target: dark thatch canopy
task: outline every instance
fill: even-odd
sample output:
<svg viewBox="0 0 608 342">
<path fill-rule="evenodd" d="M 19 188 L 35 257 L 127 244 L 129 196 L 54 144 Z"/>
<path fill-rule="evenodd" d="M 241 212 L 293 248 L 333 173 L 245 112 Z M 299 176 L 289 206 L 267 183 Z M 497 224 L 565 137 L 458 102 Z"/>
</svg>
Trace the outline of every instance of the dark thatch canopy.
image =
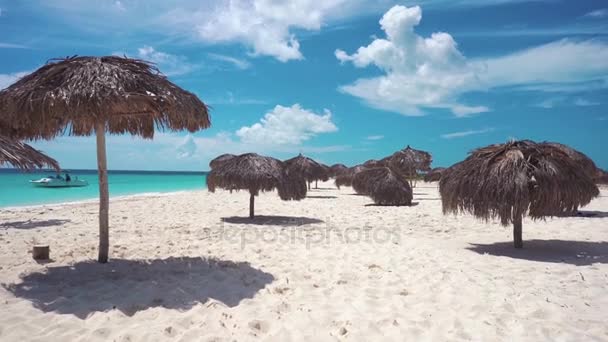
<svg viewBox="0 0 608 342">
<path fill-rule="evenodd" d="M 257 196 L 260 192 L 271 191 L 277 188 L 279 196 L 283 200 L 298 200 L 303 199 L 306 195 L 306 181 L 298 174 L 290 173 L 285 167 L 284 163 L 274 158 L 258 155 L 254 153 L 249 153 L 240 155 L 226 161 L 216 168 L 213 168 L 207 176 L 207 184 L 209 191 L 215 192 L 216 188 L 221 188 L 231 190 L 247 190 L 250 194 L 250 217 L 254 216 L 254 196 Z"/>
<path fill-rule="evenodd" d="M 383 160 L 379 160 L 371 159 L 372 160 L 368 160 L 362 164 L 363 166 L 368 168 L 377 167 L 386 166 Z"/>
<path fill-rule="evenodd" d="M 343 164 L 337 163 L 338 164 L 333 164 L 329 169 L 329 173 L 330 177 L 335 177 L 345 171 L 348 170 L 348 167 Z"/>
<path fill-rule="evenodd" d="M 359 172 L 365 169 L 366 169 L 366 167 L 362 165 L 356 165 L 356 166 L 348 168 L 348 169 L 337 175 L 336 174 L 335 181 L 335 185 L 339 188 L 342 186 L 352 186 L 352 183 L 354 175 Z"/>
<path fill-rule="evenodd" d="M 353 179 L 353 186 L 358 193 L 367 195 L 373 199 L 374 203 L 381 205 L 401 206 L 402 205 L 411 205 L 413 196 L 412 189 L 405 179 L 387 167 L 377 167 L 375 168 L 367 168 L 357 173 Z"/>
<path fill-rule="evenodd" d="M 559 149 L 565 153 L 583 168 L 588 175 L 592 178 L 596 175 L 597 169 L 598 169 L 592 159 L 580 152 L 566 145 L 560 143 L 552 142 L 547 142 L 547 144 L 554 147 Z"/>
<path fill-rule="evenodd" d="M 439 186 L 444 214 L 451 213 L 467 212 L 485 220 L 498 217 L 503 225 L 514 224 L 514 245 L 520 249 L 523 245 L 521 237 L 521 224 L 522 216 L 527 214 L 534 219 L 570 213 L 589 203 L 599 192 L 593 181 L 588 175 L 584 167 L 561 148 L 549 143 L 537 143 L 527 140 L 487 146 L 473 151 L 467 159 L 443 171 Z"/>
<path fill-rule="evenodd" d="M 408 145 L 406 148 L 396 152 L 390 156 L 380 160 L 383 165 L 391 167 L 393 170 L 398 172 L 406 178 L 413 178 L 417 176 L 419 172 L 427 172 L 431 170 L 432 157 L 430 153 L 420 150 L 413 149 Z"/>
<path fill-rule="evenodd" d="M 291 173 L 296 173 L 300 175 L 310 184 L 310 182 L 319 180 L 323 181 L 327 181 L 329 178 L 329 168 L 326 166 L 300 154 L 293 158 L 284 161 L 287 169 Z"/>
<path fill-rule="evenodd" d="M 77 136 L 90 135 L 94 133 L 99 122 L 104 122 L 106 132 L 114 134 L 128 133 L 146 138 L 153 138 L 155 127 L 173 130 L 186 130 L 193 132 L 210 126 L 207 106 L 195 95 L 182 89 L 171 82 L 153 65 L 145 61 L 114 56 L 103 57 L 74 57 L 63 59 L 55 59 L 0 92 L 0 119 L 17 132 L 19 138 L 52 138 L 65 132 Z"/>
<path fill-rule="evenodd" d="M 47 167 L 60 171 L 60 167 L 57 161 L 52 158 L 47 156 L 34 148 L 22 142 L 8 138 L 4 136 L 0 135 L 0 166 L 6 163 L 20 169 L 30 170 Z"/>
<path fill-rule="evenodd" d="M 436 167 L 438 168 L 434 168 L 430 171 L 424 176 L 424 181 L 427 182 L 438 182 L 441 178 L 442 172 L 446 169 L 443 167 Z"/>
<path fill-rule="evenodd" d="M 219 167 L 220 165 L 229 160 L 237 156 L 233 154 L 223 154 L 215 158 L 209 162 L 209 167 L 212 169 Z"/>
<path fill-rule="evenodd" d="M 96 135 L 100 201 L 99 218 L 99 262 L 106 263 L 109 257 L 109 192 L 107 179 L 106 132 L 117 134 L 127 133 L 153 139 L 155 129 L 186 130 L 193 132 L 210 126 L 208 108 L 197 96 L 173 84 L 153 65 L 145 61 L 114 56 L 96 57 L 75 57 L 55 59 L 0 92 L 0 129 L 12 138 L 50 139 L 63 134 L 78 136 Z"/>
<path fill-rule="evenodd" d="M 608 184 L 608 172 L 602 169 L 600 169 L 598 168 L 593 178 L 595 183 L 597 184 L 601 184 L 605 185 Z"/>
</svg>

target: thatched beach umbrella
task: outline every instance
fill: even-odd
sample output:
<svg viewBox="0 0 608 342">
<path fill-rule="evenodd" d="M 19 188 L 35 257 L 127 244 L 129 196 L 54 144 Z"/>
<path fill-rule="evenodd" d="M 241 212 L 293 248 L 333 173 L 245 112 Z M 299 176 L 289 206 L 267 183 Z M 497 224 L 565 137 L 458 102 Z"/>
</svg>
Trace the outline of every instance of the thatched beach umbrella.
<svg viewBox="0 0 608 342">
<path fill-rule="evenodd" d="M 434 168 L 427 173 L 424 177 L 424 181 L 427 182 L 438 182 L 441 178 L 442 172 L 446 169 L 443 167 L 436 167 L 438 168 Z"/>
<path fill-rule="evenodd" d="M 100 199 L 100 229 L 99 262 L 107 262 L 109 245 L 108 213 L 109 201 L 106 158 L 105 133 L 118 134 L 127 133 L 153 139 L 155 128 L 193 132 L 210 126 L 207 106 L 193 94 L 182 89 L 168 80 L 157 68 L 145 61 L 113 56 L 101 57 L 75 57 L 53 60 L 0 92 L 0 120 L 17 138 L 50 139 L 66 133 L 75 136 L 96 135 Z"/>
<path fill-rule="evenodd" d="M 319 181 L 317 180 L 327 181 L 329 178 L 329 168 L 326 166 L 300 154 L 293 158 L 284 161 L 286 168 L 291 172 L 300 174 L 308 183 L 308 187 L 310 190 L 310 185 L 312 181 Z"/>
<path fill-rule="evenodd" d="M 587 204 L 600 193 L 598 189 L 583 167 L 561 148 L 549 143 L 537 143 L 527 140 L 487 146 L 473 151 L 467 159 L 445 170 L 442 174 L 439 189 L 441 195 L 444 214 L 451 213 L 468 212 L 481 219 L 499 218 L 503 226 L 513 224 L 514 244 L 516 248 L 523 248 L 522 231 L 522 217 L 527 214 L 534 219 L 558 215 L 571 212 Z"/>
<path fill-rule="evenodd" d="M 370 168 L 375 167 L 379 167 L 386 166 L 383 160 L 379 160 L 371 159 L 372 160 L 368 160 L 362 164 L 365 167 Z"/>
<path fill-rule="evenodd" d="M 215 192 L 216 188 L 221 188 L 229 190 L 247 190 L 250 194 L 250 218 L 254 218 L 254 205 L 255 197 L 262 191 L 271 191 L 277 188 L 279 196 L 283 200 L 298 200 L 303 199 L 306 195 L 306 184 L 305 179 L 298 174 L 293 174 L 289 172 L 281 161 L 270 157 L 262 156 L 252 153 L 247 153 L 228 160 L 218 167 L 211 170 L 207 177 L 207 184 L 209 191 Z"/>
<path fill-rule="evenodd" d="M 54 169 L 59 172 L 60 171 L 60 167 L 57 161 L 28 145 L 22 142 L 0 135 L 0 166 L 6 163 L 20 169 L 29 170 L 46 167 Z"/>
<path fill-rule="evenodd" d="M 361 171 L 356 174 L 353 179 L 353 187 L 356 191 L 369 196 L 373 199 L 374 203 L 381 205 L 390 205 L 394 206 L 411 205 L 413 196 L 412 189 L 405 179 L 388 167 L 378 167 L 374 168 L 368 168 Z"/>
<path fill-rule="evenodd" d="M 596 175 L 598 169 L 592 159 L 580 152 L 566 145 L 560 143 L 552 142 L 545 143 L 559 149 L 565 153 L 583 168 L 588 175 L 592 178 Z"/>
<path fill-rule="evenodd" d="M 333 164 L 333 165 L 329 167 L 329 176 L 331 177 L 335 177 L 348 169 L 348 167 L 343 164 L 339 163 L 335 164 Z"/>
<path fill-rule="evenodd" d="M 335 184 L 338 188 L 338 189 L 342 186 L 352 186 L 352 183 L 354 175 L 362 170 L 366 169 L 366 167 L 362 165 L 357 165 L 352 167 L 351 167 L 346 170 L 335 176 Z"/>
<path fill-rule="evenodd" d="M 381 160 L 382 164 L 390 167 L 395 171 L 399 173 L 404 177 L 409 180 L 412 186 L 414 185 L 414 181 L 420 172 L 427 172 L 431 170 L 432 157 L 431 154 L 425 151 L 413 149 L 408 145 L 407 147 Z"/>
<path fill-rule="evenodd" d="M 210 169 L 216 168 L 218 167 L 225 162 L 235 157 L 237 157 L 233 154 L 223 154 L 219 156 L 210 161 L 209 164 Z"/>
<path fill-rule="evenodd" d="M 598 168 L 593 178 L 594 182 L 597 184 L 608 184 L 608 172 L 602 169 Z"/>
</svg>

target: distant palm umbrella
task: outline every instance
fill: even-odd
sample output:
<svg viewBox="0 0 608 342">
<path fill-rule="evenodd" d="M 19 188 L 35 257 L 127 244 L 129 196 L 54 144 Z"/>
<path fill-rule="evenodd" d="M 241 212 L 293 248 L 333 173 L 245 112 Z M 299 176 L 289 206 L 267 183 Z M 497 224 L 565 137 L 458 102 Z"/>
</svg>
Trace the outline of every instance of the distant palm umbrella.
<svg viewBox="0 0 608 342">
<path fill-rule="evenodd" d="M 327 181 L 329 178 L 329 168 L 326 166 L 300 154 L 293 158 L 284 161 L 287 169 L 291 172 L 300 174 L 308 183 L 308 187 L 310 190 L 310 185 L 312 181 L 319 181 L 317 180 Z"/>
<path fill-rule="evenodd" d="M 366 169 L 366 167 L 362 165 L 357 165 L 353 167 L 351 167 L 337 175 L 336 174 L 335 181 L 335 185 L 339 188 L 342 186 L 352 186 L 352 183 L 354 175 L 362 170 Z"/>
<path fill-rule="evenodd" d="M 407 147 L 381 160 L 382 164 L 390 167 L 397 172 L 410 181 L 410 185 L 414 187 L 416 178 L 420 172 L 427 172 L 431 170 L 432 157 L 431 154 L 425 151 L 413 149 L 408 145 Z"/>
<path fill-rule="evenodd" d="M 523 248 L 522 231 L 522 217 L 527 213 L 531 218 L 536 219 L 569 213 L 589 203 L 599 192 L 593 181 L 586 172 L 585 168 L 561 148 L 549 143 L 538 143 L 526 140 L 488 146 L 473 151 L 467 159 L 443 171 L 439 186 L 444 214 L 466 212 L 483 219 L 499 218 L 503 226 L 514 224 L 514 247 Z"/>
<path fill-rule="evenodd" d="M 608 172 L 604 170 L 598 168 L 595 173 L 593 179 L 596 184 L 608 184 Z"/>
<path fill-rule="evenodd" d="M 339 164 L 333 164 L 329 169 L 329 173 L 330 177 L 335 177 L 348 169 L 348 167 L 343 164 L 337 163 Z"/>
<path fill-rule="evenodd" d="M 46 167 L 54 169 L 59 172 L 61 170 L 59 165 L 55 159 L 49 157 L 25 143 L 0 135 L 0 165 L 7 163 L 17 168 L 25 170 L 33 170 L 33 169 Z"/>
<path fill-rule="evenodd" d="M 182 89 L 168 80 L 156 67 L 145 61 L 114 56 L 100 57 L 74 57 L 53 60 L 0 92 L 0 124 L 10 129 L 11 135 L 17 138 L 50 139 L 66 133 L 75 136 L 87 136 L 96 134 L 100 198 L 99 221 L 100 225 L 99 262 L 107 262 L 109 246 L 109 196 L 108 192 L 105 133 L 118 134 L 126 133 L 152 139 L 156 129 L 185 130 L 193 132 L 210 126 L 207 106 L 195 95 Z"/>
<path fill-rule="evenodd" d="M 434 168 L 427 173 L 424 177 L 424 181 L 427 182 L 438 182 L 441 178 L 442 172 L 446 169 L 443 167 L 436 167 L 438 168 Z"/>
<path fill-rule="evenodd" d="M 372 160 L 368 160 L 362 164 L 365 167 L 371 168 L 373 167 L 377 167 L 386 166 L 385 162 L 380 160 L 370 159 Z"/>
<path fill-rule="evenodd" d="M 235 157 L 235 155 L 233 154 L 223 154 L 215 158 L 209 162 L 209 166 L 211 169 L 219 167 L 220 165 L 229 160 Z"/>
<path fill-rule="evenodd" d="M 359 193 L 371 197 L 376 204 L 397 206 L 406 205 L 411 205 L 413 196 L 412 189 L 405 179 L 387 167 L 376 167 L 374 168 L 367 168 L 354 175 L 353 182 L 353 188 Z"/>
<path fill-rule="evenodd" d="M 254 205 L 255 197 L 261 192 L 277 189 L 279 195 L 282 200 L 298 200 L 303 199 L 306 195 L 306 184 L 305 179 L 298 174 L 294 174 L 285 169 L 283 162 L 273 158 L 259 155 L 252 153 L 240 155 L 226 161 L 216 168 L 213 168 L 207 176 L 207 184 L 209 191 L 215 192 L 216 188 L 221 188 L 229 190 L 247 190 L 250 194 L 250 218 L 254 218 Z"/>
</svg>

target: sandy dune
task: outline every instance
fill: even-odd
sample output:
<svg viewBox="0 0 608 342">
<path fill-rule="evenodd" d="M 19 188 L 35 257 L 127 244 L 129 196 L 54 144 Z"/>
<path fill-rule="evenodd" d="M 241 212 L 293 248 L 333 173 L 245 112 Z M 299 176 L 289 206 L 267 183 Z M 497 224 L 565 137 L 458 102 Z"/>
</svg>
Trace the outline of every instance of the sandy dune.
<svg viewBox="0 0 608 342">
<path fill-rule="evenodd" d="M 584 209 L 585 216 L 524 222 L 524 251 L 511 248 L 511 230 L 493 222 L 485 223 L 468 216 L 443 216 L 435 184 L 420 184 L 415 190 L 414 207 L 380 207 L 346 187 L 339 191 L 326 182 L 302 202 L 283 202 L 273 193 L 261 195 L 256 202 L 257 219 L 248 220 L 248 193 L 196 192 L 115 200 L 111 202 L 111 264 L 101 265 L 94 262 L 97 251 L 97 204 L 91 203 L 0 210 L 0 341 L 94 341 L 307 340 L 324 341 L 347 340 L 404 340 L 608 341 L 608 190 L 602 190 L 601 196 Z M 38 265 L 29 255 L 32 243 L 49 243 L 52 262 Z"/>
</svg>

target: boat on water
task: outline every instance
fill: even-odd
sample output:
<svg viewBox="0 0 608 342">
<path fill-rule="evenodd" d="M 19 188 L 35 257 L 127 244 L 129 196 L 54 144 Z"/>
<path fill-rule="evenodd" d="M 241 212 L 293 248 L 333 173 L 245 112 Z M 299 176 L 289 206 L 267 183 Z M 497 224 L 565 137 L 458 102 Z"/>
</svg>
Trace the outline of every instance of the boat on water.
<svg viewBox="0 0 608 342">
<path fill-rule="evenodd" d="M 36 187 L 53 188 L 78 187 L 82 187 L 90 185 L 86 180 L 78 179 L 78 177 L 72 178 L 67 172 L 63 178 L 61 175 L 53 176 L 49 176 L 36 180 L 30 180 L 30 183 Z"/>
</svg>

